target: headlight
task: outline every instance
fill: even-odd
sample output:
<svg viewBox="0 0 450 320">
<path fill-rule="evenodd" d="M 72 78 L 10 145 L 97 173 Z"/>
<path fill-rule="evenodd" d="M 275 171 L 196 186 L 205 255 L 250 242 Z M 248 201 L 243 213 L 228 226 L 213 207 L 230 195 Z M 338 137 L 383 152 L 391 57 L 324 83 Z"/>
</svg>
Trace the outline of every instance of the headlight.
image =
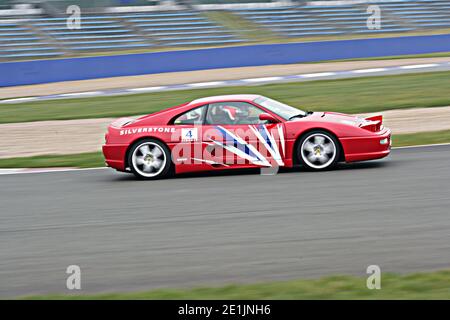
<svg viewBox="0 0 450 320">
<path fill-rule="evenodd" d="M 380 140 L 380 144 L 383 145 L 384 145 L 388 144 L 389 140 L 390 139 L 387 138 Z"/>
</svg>

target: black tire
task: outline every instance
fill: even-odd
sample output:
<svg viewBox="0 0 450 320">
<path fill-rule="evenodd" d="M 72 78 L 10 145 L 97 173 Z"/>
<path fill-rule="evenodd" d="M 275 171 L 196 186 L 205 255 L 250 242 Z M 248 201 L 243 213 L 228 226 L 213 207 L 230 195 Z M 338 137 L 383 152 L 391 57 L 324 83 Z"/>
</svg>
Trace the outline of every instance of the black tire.
<svg viewBox="0 0 450 320">
<path fill-rule="evenodd" d="M 301 137 L 296 147 L 296 155 L 298 163 L 307 169 L 313 171 L 329 170 L 336 166 L 336 164 L 341 160 L 341 145 L 337 138 L 332 134 L 323 130 L 315 130 L 308 132 Z M 321 144 L 315 143 L 316 139 L 320 140 L 323 138 L 325 142 Z M 311 148 L 311 144 L 313 147 L 312 151 L 306 150 Z"/>
<path fill-rule="evenodd" d="M 128 157 L 127 161 L 131 171 L 137 178 L 145 180 L 155 180 L 169 177 L 172 172 L 172 164 L 171 153 L 168 147 L 163 143 L 155 139 L 148 138 L 138 141 L 132 145 L 128 153 Z M 145 155 L 142 153 L 141 148 L 145 148 L 146 144 L 149 148 L 149 152 Z M 145 164 L 138 164 L 138 158 L 145 158 Z M 162 162 L 160 168 L 153 167 L 159 160 Z M 146 168 L 151 167 L 152 172 L 145 172 L 144 165 Z M 161 152 L 162 156 L 154 156 L 160 152 Z M 161 151 L 156 152 L 156 148 Z M 154 150 L 154 154 L 150 152 Z M 152 159 L 148 159 L 149 156 Z"/>
</svg>

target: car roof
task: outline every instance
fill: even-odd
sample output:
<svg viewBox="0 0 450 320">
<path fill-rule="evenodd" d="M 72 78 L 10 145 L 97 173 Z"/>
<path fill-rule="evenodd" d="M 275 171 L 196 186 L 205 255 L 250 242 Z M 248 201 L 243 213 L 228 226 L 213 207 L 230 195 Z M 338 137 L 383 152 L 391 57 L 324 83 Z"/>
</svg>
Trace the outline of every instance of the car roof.
<svg viewBox="0 0 450 320">
<path fill-rule="evenodd" d="M 189 105 L 199 104 L 206 103 L 212 103 L 226 101 L 253 101 L 258 98 L 262 96 L 254 94 L 253 94 L 237 94 L 233 95 L 227 95 L 213 96 L 201 98 L 194 100 L 189 103 Z"/>
</svg>

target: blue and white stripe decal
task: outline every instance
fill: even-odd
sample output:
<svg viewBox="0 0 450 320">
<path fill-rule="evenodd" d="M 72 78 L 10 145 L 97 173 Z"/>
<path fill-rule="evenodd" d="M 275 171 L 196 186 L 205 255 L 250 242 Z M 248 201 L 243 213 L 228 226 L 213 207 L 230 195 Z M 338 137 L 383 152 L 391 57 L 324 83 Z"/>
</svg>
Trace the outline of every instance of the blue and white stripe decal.
<svg viewBox="0 0 450 320">
<path fill-rule="evenodd" d="M 262 160 L 261 155 L 260 153 L 256 153 L 252 151 L 257 149 L 253 148 L 251 149 L 249 144 L 239 137 L 235 135 L 221 126 L 217 126 L 216 129 L 218 129 L 221 134 L 223 135 L 224 139 L 226 145 L 229 146 L 230 144 L 236 148 L 243 151 L 247 154 L 257 159 L 258 160 Z"/>
<path fill-rule="evenodd" d="M 271 166 L 269 162 L 263 157 L 261 155 L 262 160 L 250 155 L 235 147 L 234 146 L 226 145 L 218 141 L 212 140 L 211 141 L 213 142 L 224 149 L 229 151 L 237 155 L 237 156 L 247 160 L 254 164 L 258 165 L 267 166 Z"/>
<path fill-rule="evenodd" d="M 221 126 L 217 126 L 218 131 L 222 134 L 224 138 L 225 144 L 219 141 L 211 140 L 212 142 L 242 158 L 247 160 L 254 164 L 258 165 L 267 166 L 271 166 L 270 162 L 252 145 L 248 143 L 228 130 Z"/>
<path fill-rule="evenodd" d="M 249 161 L 253 164 L 265 166 L 272 166 L 269 160 L 258 151 L 253 145 L 248 143 L 228 130 L 221 126 L 217 126 L 216 129 L 222 134 L 224 143 L 211 139 L 211 142 L 231 152 L 240 157 Z M 258 129 L 254 126 L 249 126 L 250 128 L 257 138 L 259 142 L 263 144 L 272 157 L 277 163 L 277 165 L 282 166 L 284 165 L 277 143 L 273 135 L 268 131 L 267 127 L 259 124 Z M 284 135 L 280 135 L 280 141 L 284 152 Z M 282 132 L 282 125 L 277 126 L 278 133 Z"/>
<path fill-rule="evenodd" d="M 283 166 L 284 164 L 282 157 L 279 151 L 278 146 L 273 136 L 268 130 L 266 126 L 261 124 L 257 128 L 254 126 L 250 126 L 250 128 L 255 134 L 259 140 L 265 147 L 269 152 L 274 160 L 276 161 L 279 166 Z M 278 125 L 279 128 L 282 125 Z"/>
</svg>

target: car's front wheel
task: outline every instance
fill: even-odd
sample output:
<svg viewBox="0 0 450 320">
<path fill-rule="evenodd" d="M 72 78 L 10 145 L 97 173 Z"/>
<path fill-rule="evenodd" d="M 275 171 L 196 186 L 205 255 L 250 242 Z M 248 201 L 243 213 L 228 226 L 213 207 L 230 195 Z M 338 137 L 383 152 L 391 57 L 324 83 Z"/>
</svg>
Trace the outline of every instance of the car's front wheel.
<svg viewBox="0 0 450 320">
<path fill-rule="evenodd" d="M 166 145 L 157 140 L 151 139 L 146 139 L 136 142 L 131 148 L 128 157 L 128 163 L 132 172 L 136 177 L 144 179 L 157 179 L 166 177 L 170 173 L 171 163 L 170 151 Z"/>
<path fill-rule="evenodd" d="M 331 168 L 339 161 L 340 155 L 340 145 L 337 139 L 331 134 L 325 131 L 317 130 L 308 133 L 302 137 L 298 145 L 297 152 L 297 156 L 301 164 L 307 168 L 313 170 L 323 170 Z"/>
</svg>

